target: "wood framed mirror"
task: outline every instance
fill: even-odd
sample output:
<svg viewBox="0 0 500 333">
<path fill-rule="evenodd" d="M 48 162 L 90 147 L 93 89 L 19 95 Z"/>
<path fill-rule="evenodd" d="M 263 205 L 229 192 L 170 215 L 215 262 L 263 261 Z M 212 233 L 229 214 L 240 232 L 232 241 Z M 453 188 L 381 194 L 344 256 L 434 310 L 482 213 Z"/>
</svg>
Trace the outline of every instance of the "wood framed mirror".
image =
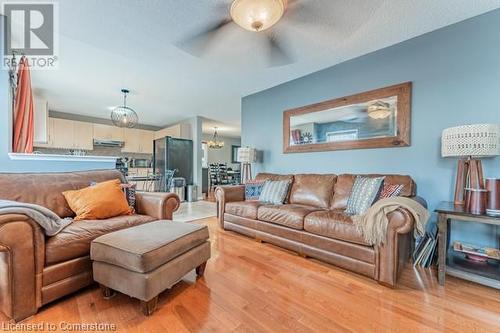
<svg viewBox="0 0 500 333">
<path fill-rule="evenodd" d="M 283 117 L 283 129 L 284 153 L 314 152 L 340 150 L 397 147 L 410 146 L 411 112 L 411 96 L 412 82 L 407 82 L 396 85 L 357 94 L 285 111 Z"/>
</svg>

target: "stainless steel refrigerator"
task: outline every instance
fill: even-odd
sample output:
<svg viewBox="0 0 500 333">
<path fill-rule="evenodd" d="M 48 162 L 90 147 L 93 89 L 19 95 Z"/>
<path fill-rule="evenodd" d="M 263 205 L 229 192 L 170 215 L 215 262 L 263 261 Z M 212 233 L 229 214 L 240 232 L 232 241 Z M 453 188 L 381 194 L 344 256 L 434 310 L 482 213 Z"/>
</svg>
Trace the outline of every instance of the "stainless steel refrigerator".
<svg viewBox="0 0 500 333">
<path fill-rule="evenodd" d="M 168 170 L 175 170 L 174 177 L 181 177 L 185 179 L 187 185 L 193 185 L 193 140 L 180 139 L 169 137 L 162 138 L 154 140 L 154 147 L 153 166 L 155 174 L 160 176 L 161 180 L 157 191 L 164 192 L 168 192 Z"/>
</svg>

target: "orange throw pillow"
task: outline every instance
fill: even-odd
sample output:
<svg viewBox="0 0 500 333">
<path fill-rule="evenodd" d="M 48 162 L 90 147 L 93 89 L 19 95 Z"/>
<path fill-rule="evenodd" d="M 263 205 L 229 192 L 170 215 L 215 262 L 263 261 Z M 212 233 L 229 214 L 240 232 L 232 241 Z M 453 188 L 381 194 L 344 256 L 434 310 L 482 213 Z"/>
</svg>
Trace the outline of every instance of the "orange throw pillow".
<svg viewBox="0 0 500 333">
<path fill-rule="evenodd" d="M 103 219 L 123 215 L 129 215 L 133 212 L 128 204 L 121 186 L 120 179 L 102 182 L 92 186 L 79 190 L 66 191 L 62 193 L 68 203 L 69 207 L 76 213 L 75 221 L 82 220 Z"/>
</svg>

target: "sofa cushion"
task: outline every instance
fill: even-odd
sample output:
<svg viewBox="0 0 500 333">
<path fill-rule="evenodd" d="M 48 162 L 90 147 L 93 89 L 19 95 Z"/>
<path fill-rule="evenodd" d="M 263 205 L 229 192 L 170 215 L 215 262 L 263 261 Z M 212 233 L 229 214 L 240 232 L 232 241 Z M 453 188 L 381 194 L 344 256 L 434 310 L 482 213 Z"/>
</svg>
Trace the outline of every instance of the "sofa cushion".
<svg viewBox="0 0 500 333">
<path fill-rule="evenodd" d="M 334 195 L 329 209 L 345 209 L 356 177 L 358 175 L 352 174 L 343 174 L 338 176 L 334 189 Z M 384 184 L 400 184 L 404 185 L 402 192 L 398 195 L 406 197 L 411 197 L 416 195 L 416 185 L 410 176 L 402 175 L 393 175 L 371 174 L 363 175 L 360 176 L 373 177 L 378 177 L 385 176 Z"/>
<path fill-rule="evenodd" d="M 343 210 L 330 210 L 328 211 L 322 211 L 314 212 L 306 216 L 304 223 L 304 230 L 317 235 L 346 241 L 364 245 L 369 245 L 363 238 L 360 232 L 358 232 L 349 215 L 346 215 Z"/>
<path fill-rule="evenodd" d="M 209 237 L 208 229 L 206 225 L 159 220 L 141 225 L 109 233 L 101 236 L 92 241 L 91 248 L 91 260 L 103 262 L 128 269 L 132 271 L 142 273 L 149 272 L 157 268 L 184 253 L 191 250 L 207 241 Z"/>
<path fill-rule="evenodd" d="M 268 222 L 274 223 L 289 227 L 300 230 L 302 230 L 304 226 L 304 217 L 311 213 L 319 210 L 319 208 L 309 206 L 292 204 L 288 204 L 286 205 L 270 205 L 262 206 L 258 208 L 258 220 Z"/>
<path fill-rule="evenodd" d="M 260 181 L 273 180 L 271 181 L 284 180 L 292 181 L 294 180 L 294 176 L 292 175 L 284 175 L 269 173 L 258 173 L 255 179 Z"/>
<path fill-rule="evenodd" d="M 47 239 L 46 244 L 46 264 L 49 265 L 76 258 L 87 255 L 89 255 L 91 241 L 100 236 L 108 233 L 114 231 L 150 222 L 156 219 L 145 215 L 130 215 L 128 216 L 119 216 L 104 220 L 87 220 L 77 221 L 69 225 L 58 234 Z"/>
<path fill-rule="evenodd" d="M 61 173 L 0 173 L 0 199 L 10 200 L 40 205 L 50 209 L 62 218 L 71 217 L 75 215 L 64 198 L 62 192 L 70 190 L 78 190 L 89 186 L 93 182 L 101 182 L 114 179 L 119 179 L 124 182 L 123 174 L 117 170 L 102 170 L 100 171 L 85 171 Z"/>
<path fill-rule="evenodd" d="M 290 198 L 290 204 L 300 204 L 323 208 L 328 208 L 333 194 L 334 185 L 336 180 L 336 175 L 304 174 L 294 175 L 294 181 L 291 189 Z"/>
<path fill-rule="evenodd" d="M 264 205 L 258 201 L 240 201 L 238 202 L 230 202 L 226 203 L 225 208 L 225 213 L 247 218 L 252 219 L 257 219 L 257 211 L 258 207 Z"/>
</svg>

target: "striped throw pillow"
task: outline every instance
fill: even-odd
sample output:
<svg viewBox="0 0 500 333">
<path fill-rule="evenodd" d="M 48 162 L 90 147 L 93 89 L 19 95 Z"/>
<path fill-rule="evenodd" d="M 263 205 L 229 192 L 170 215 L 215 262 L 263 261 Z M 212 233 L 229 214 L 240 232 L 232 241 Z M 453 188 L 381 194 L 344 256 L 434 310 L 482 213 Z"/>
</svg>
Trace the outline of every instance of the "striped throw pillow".
<svg viewBox="0 0 500 333">
<path fill-rule="evenodd" d="M 290 180 L 273 181 L 267 180 L 264 185 L 261 193 L 259 197 L 259 201 L 264 203 L 277 204 L 283 204 L 287 197 L 288 192 L 290 185 Z"/>
<path fill-rule="evenodd" d="M 366 212 L 367 209 L 370 208 L 378 196 L 385 177 L 378 177 L 372 178 L 360 176 L 357 176 L 354 183 L 351 194 L 348 200 L 346 210 L 346 214 L 351 215 L 360 215 Z"/>
</svg>

